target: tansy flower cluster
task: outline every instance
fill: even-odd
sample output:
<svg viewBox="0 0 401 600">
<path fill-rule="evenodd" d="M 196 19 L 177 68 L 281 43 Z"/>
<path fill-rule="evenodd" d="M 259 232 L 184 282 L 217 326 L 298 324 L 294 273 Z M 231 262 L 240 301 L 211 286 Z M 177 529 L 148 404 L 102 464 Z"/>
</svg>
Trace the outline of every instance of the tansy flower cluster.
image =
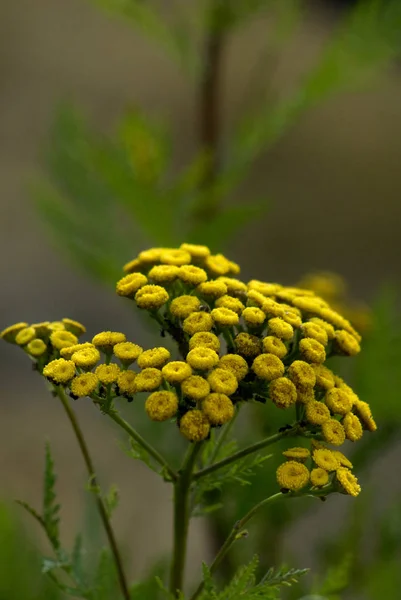
<svg viewBox="0 0 401 600">
<path fill-rule="evenodd" d="M 211 428 L 222 426 L 233 418 L 238 403 L 255 400 L 288 412 L 288 424 L 297 425 L 297 435 L 317 443 L 327 443 L 337 448 L 347 440 L 358 442 L 365 430 L 374 431 L 376 427 L 370 409 L 343 380 L 330 370 L 325 363 L 332 355 L 353 356 L 360 351 L 360 336 L 350 323 L 311 290 L 252 280 L 245 283 L 239 279 L 240 267 L 221 254 L 212 255 L 208 247 L 184 243 L 179 249 L 153 248 L 142 252 L 124 267 L 125 274 L 116 284 L 117 294 L 128 298 L 157 321 L 162 335 L 170 335 L 177 344 L 177 356 L 162 346 L 146 350 L 127 340 L 122 333 L 105 331 L 94 336 L 91 342 L 78 343 L 78 336 L 85 331 L 83 326 L 68 319 L 55 323 L 31 325 L 20 323 L 6 329 L 0 335 L 7 341 L 19 344 L 36 361 L 38 370 L 53 384 L 65 386 L 73 398 L 89 396 L 107 411 L 118 396 L 132 401 L 138 393 L 148 393 L 144 407 L 150 419 L 157 421 L 174 420 L 185 437 L 193 443 L 208 439 Z M 286 456 L 289 460 L 278 468 L 277 478 L 281 489 L 296 491 L 309 486 L 344 490 L 353 495 L 358 488 L 348 465 L 338 462 L 337 469 L 328 469 L 314 459 L 317 451 L 293 447 Z M 323 451 L 338 458 L 340 453 L 327 448 Z"/>
</svg>

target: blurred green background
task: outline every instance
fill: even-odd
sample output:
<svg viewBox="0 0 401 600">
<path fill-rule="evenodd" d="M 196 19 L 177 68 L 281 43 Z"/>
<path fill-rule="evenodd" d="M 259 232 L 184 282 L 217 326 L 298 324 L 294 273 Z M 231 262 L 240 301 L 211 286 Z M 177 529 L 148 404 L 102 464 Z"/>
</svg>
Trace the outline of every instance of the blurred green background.
<svg viewBox="0 0 401 600">
<path fill-rule="evenodd" d="M 136 2 L 61 0 L 21 0 L 2 6 L 0 75 L 1 303 L 2 327 L 19 320 L 37 321 L 67 316 L 84 321 L 90 334 L 103 329 L 124 330 L 129 338 L 148 346 L 159 339 L 130 307 L 115 296 L 111 287 L 122 265 L 146 245 L 202 241 L 241 264 L 243 280 L 255 278 L 292 285 L 312 271 L 335 271 L 348 283 L 346 305 L 358 301 L 372 308 L 362 355 L 348 365 L 346 375 L 363 399 L 371 404 L 381 428 L 354 457 L 365 492 L 356 502 L 340 497 L 318 507 L 307 504 L 262 515 L 221 575 L 227 577 L 236 563 L 260 551 L 264 567 L 284 561 L 298 567 L 312 566 L 317 580 L 305 579 L 303 593 L 315 589 L 328 598 L 398 598 L 401 527 L 401 484 L 395 475 L 401 458 L 399 398 L 401 379 L 400 265 L 401 245 L 401 156 L 400 7 L 392 0 L 371 0 L 334 11 L 336 3 L 257 0 Z M 44 438 L 50 439 L 59 474 L 58 489 L 63 506 L 62 534 L 68 546 L 79 527 L 84 525 L 88 549 L 99 546 L 98 524 L 85 490 L 84 471 L 75 442 L 60 408 L 19 352 L 4 344 L 0 346 L 2 391 L 0 421 L 2 482 L 1 497 L 9 507 L 15 497 L 39 503 Z M 169 552 L 171 540 L 170 490 L 142 466 L 120 451 L 118 433 L 85 401 L 74 405 L 86 431 L 104 486 L 115 480 L 122 498 L 114 519 L 131 576 L 140 577 Z M 18 571 L 6 569 L 0 578 L 0 599 L 55 597 L 38 577 L 37 590 L 20 590 L 10 582 L 34 578 L 38 547 L 48 552 L 35 526 L 18 511 L 10 517 L 5 507 L 0 519 L 1 565 L 15 564 L 15 547 L 27 546 L 30 551 L 18 553 Z M 209 521 L 196 519 L 191 530 L 189 581 L 199 574 L 200 560 L 209 558 L 236 517 L 273 488 L 272 463 L 267 463 L 231 505 L 227 490 L 224 515 L 215 512 Z M 265 407 L 249 408 L 247 426 L 237 428 L 241 439 L 253 439 L 276 428 L 275 415 L 266 415 Z M 173 434 L 146 424 L 140 407 L 128 407 L 127 416 L 170 453 L 177 452 Z M 328 577 L 328 563 L 338 570 L 333 574 Z"/>
</svg>

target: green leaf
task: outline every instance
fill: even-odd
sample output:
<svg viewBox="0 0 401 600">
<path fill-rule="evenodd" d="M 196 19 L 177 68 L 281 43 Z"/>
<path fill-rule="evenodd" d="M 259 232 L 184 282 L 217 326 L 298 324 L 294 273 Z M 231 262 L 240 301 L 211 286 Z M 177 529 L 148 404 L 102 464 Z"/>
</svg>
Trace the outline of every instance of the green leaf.
<svg viewBox="0 0 401 600">
<path fill-rule="evenodd" d="M 43 519 L 41 515 L 25 501 L 16 500 L 16 503 L 23 507 L 31 516 L 33 516 L 36 521 L 45 529 L 46 529 L 46 527 Z"/>
<path fill-rule="evenodd" d="M 52 457 L 49 443 L 47 441 L 45 448 L 45 465 L 43 489 L 43 512 L 42 517 L 47 534 L 51 543 L 56 550 L 60 548 L 59 529 L 59 517 L 60 505 L 57 503 L 55 490 L 56 476 L 54 469 L 54 462 Z"/>
<path fill-rule="evenodd" d="M 93 596 L 93 600 L 108 600 L 120 597 L 116 575 L 114 562 L 109 550 L 105 548 L 101 551 L 99 558 L 93 581 L 93 585 L 94 591 Z"/>
<path fill-rule="evenodd" d="M 117 507 L 119 503 L 119 491 L 116 485 L 112 484 L 106 496 L 103 498 L 106 510 L 109 517 L 110 518 Z"/>
</svg>

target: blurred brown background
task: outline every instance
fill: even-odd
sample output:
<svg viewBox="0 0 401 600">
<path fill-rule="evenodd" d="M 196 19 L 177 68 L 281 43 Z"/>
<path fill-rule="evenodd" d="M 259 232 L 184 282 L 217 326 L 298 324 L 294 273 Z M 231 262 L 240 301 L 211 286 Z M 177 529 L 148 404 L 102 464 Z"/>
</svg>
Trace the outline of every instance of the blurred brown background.
<svg viewBox="0 0 401 600">
<path fill-rule="evenodd" d="M 137 338 L 142 335 L 141 324 L 133 318 L 127 306 L 107 290 L 87 281 L 66 264 L 50 243 L 30 201 L 28 186 L 31 176 L 41 168 L 41 153 L 57 102 L 66 98 L 74 100 L 97 127 L 109 132 L 125 106 L 138 104 L 167 119 L 175 133 L 177 163 L 196 147 L 195 91 L 158 48 L 120 21 L 110 19 L 82 0 L 18 0 L 3 3 L 0 12 L 0 186 L 1 212 L 0 229 L 1 328 L 18 320 L 37 321 L 68 316 L 86 322 L 90 331 L 121 328 Z M 331 98 L 328 103 L 303 116 L 296 126 L 258 162 L 240 192 L 247 198 L 268 198 L 272 205 L 265 219 L 249 227 L 231 248 L 231 256 L 242 263 L 244 276 L 291 283 L 310 270 L 321 268 L 337 271 L 347 279 L 353 296 L 368 300 L 384 280 L 401 281 L 401 72 L 395 65 L 370 90 Z M 72 538 L 70 527 L 81 519 L 83 495 L 76 492 L 84 482 L 81 461 L 59 405 L 44 393 L 43 383 L 30 371 L 22 354 L 1 344 L 1 409 L 0 420 L 2 496 L 39 501 L 44 436 L 51 439 L 58 467 L 60 494 L 63 500 L 66 536 Z M 116 515 L 117 532 L 128 549 L 134 537 L 141 542 L 141 551 L 132 558 L 134 569 L 143 569 L 154 552 L 169 552 L 171 522 L 166 514 L 168 490 L 150 474 L 119 451 L 116 433 L 88 403 L 77 406 L 105 482 L 116 480 L 122 492 L 121 508 Z M 223 125 L 227 132 L 245 104 L 254 100 L 248 96 L 249 71 L 260 63 L 259 78 L 270 78 L 277 93 L 310 63 L 332 27 L 332 17 L 320 6 L 313 7 L 272 74 L 259 58 L 269 27 L 262 19 L 231 39 L 224 57 Z M 205 535 L 201 521 L 194 524 L 199 535 L 191 537 L 194 565 L 204 558 Z M 338 518 L 345 503 L 339 501 Z"/>
</svg>

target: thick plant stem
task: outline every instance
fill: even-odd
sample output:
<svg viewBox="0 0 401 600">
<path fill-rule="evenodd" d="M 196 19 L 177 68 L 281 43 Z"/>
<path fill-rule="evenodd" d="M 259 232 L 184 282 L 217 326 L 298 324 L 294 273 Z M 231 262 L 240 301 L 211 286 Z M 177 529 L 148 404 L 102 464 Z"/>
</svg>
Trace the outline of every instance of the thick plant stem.
<svg viewBox="0 0 401 600">
<path fill-rule="evenodd" d="M 242 530 L 245 526 L 254 515 L 264 506 L 280 498 L 287 497 L 280 492 L 261 501 L 251 509 L 248 512 L 244 517 L 235 523 L 229 535 L 224 542 L 212 563 L 209 569 L 211 574 L 214 573 L 230 549 L 237 540 L 246 535 L 247 532 Z M 193 595 L 191 596 L 190 600 L 196 600 L 204 589 L 204 582 L 201 582 Z"/>
<path fill-rule="evenodd" d="M 174 485 L 174 537 L 173 556 L 171 565 L 170 582 L 170 592 L 177 597 L 182 590 L 184 577 L 187 546 L 188 531 L 190 518 L 190 490 L 193 470 L 197 457 L 202 446 L 202 442 L 193 445 L 189 450 Z"/>
<path fill-rule="evenodd" d="M 110 547 L 114 560 L 117 572 L 119 583 L 124 600 L 130 600 L 130 595 L 127 580 L 124 571 L 120 554 L 115 537 L 105 505 L 99 493 L 96 493 L 96 502 L 100 517 L 107 536 Z M 97 485 L 96 473 L 94 467 L 84 436 L 74 412 L 72 409 L 63 389 L 57 386 L 55 389 L 57 395 L 61 401 L 73 429 L 85 463 L 89 477 L 92 486 L 96 489 Z"/>
<path fill-rule="evenodd" d="M 246 456 L 264 448 L 286 437 L 293 436 L 298 432 L 298 425 L 294 426 L 262 440 L 246 448 L 235 453 L 228 457 L 201 470 L 194 474 L 193 479 L 197 480 L 212 473 L 217 470 L 226 466 Z"/>
</svg>

